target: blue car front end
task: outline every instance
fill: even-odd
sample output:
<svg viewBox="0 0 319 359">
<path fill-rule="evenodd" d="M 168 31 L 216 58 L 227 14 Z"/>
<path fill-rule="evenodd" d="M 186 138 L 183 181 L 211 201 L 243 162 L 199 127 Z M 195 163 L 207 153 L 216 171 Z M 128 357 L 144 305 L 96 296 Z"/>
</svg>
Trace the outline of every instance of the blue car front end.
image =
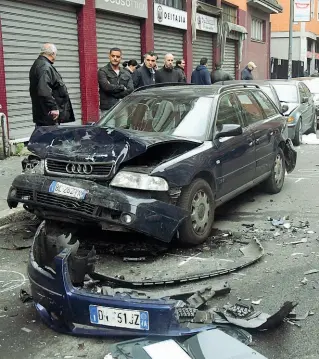
<svg viewBox="0 0 319 359">
<path fill-rule="evenodd" d="M 30 253 L 28 268 L 28 274 L 30 281 L 32 294 L 35 306 L 42 320 L 52 329 L 62 333 L 80 336 L 166 336 L 174 337 L 191 335 L 215 327 L 211 325 L 204 325 L 194 329 L 190 329 L 186 325 L 179 322 L 176 308 L 180 305 L 180 301 L 171 299 L 145 299 L 135 298 L 128 294 L 105 295 L 100 292 L 95 292 L 84 286 L 72 284 L 72 273 L 80 271 L 85 268 L 72 268 L 72 247 L 63 249 L 60 253 L 54 256 L 51 264 L 44 265 L 40 257 L 46 257 L 45 248 L 46 244 L 39 234 L 40 226 L 34 240 Z M 123 313 L 117 316 L 116 321 L 109 319 L 111 325 L 101 324 L 98 317 L 98 308 L 106 308 L 113 313 Z M 126 320 L 126 313 L 139 313 L 134 320 Z"/>
</svg>

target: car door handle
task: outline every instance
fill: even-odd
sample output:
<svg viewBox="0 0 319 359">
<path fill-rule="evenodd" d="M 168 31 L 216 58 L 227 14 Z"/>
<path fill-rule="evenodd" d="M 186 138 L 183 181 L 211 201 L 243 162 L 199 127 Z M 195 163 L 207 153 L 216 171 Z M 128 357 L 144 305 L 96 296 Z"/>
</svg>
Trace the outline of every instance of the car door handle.
<svg viewBox="0 0 319 359">
<path fill-rule="evenodd" d="M 252 139 L 247 140 L 249 141 L 248 144 L 250 147 L 253 146 L 254 142 Z"/>
<path fill-rule="evenodd" d="M 259 142 L 259 139 L 256 139 L 255 142 L 257 144 L 259 144 L 260 140 Z"/>
</svg>

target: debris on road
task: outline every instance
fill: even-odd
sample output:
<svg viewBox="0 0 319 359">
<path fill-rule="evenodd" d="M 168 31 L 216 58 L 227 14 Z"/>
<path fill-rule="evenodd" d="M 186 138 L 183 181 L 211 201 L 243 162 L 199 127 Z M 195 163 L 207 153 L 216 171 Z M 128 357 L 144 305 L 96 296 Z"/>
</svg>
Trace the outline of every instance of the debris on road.
<svg viewBox="0 0 319 359">
<path fill-rule="evenodd" d="M 32 296 L 23 289 L 21 289 L 19 295 L 20 300 L 24 303 L 31 301 L 33 301 L 33 300 Z"/>
<path fill-rule="evenodd" d="M 23 327 L 22 329 L 21 327 L 21 330 L 27 333 L 29 333 L 33 331 L 27 328 Z"/>
<path fill-rule="evenodd" d="M 310 270 L 305 272 L 304 275 L 309 275 L 314 274 L 319 272 L 319 269 L 312 269 Z"/>
<path fill-rule="evenodd" d="M 305 276 L 300 282 L 304 285 L 306 285 L 308 282 L 308 280 Z"/>
<path fill-rule="evenodd" d="M 164 358 L 169 359 L 210 359 L 217 358 L 230 359 L 238 356 L 248 359 L 268 359 L 246 344 L 237 338 L 243 338 L 247 343 L 247 336 L 249 341 L 251 337 L 247 332 L 238 333 L 239 328 L 233 328 L 225 332 L 222 328 L 217 328 L 197 334 L 185 340 L 176 341 L 172 339 L 164 340 L 160 340 L 145 338 L 135 339 L 113 344 L 110 349 L 111 352 L 104 357 L 104 359 L 160 359 Z M 230 335 L 231 331 L 238 331 L 234 336 Z"/>
<path fill-rule="evenodd" d="M 302 238 L 301 240 L 289 242 L 286 242 L 283 244 L 288 245 L 295 245 L 299 244 L 306 243 L 308 242 L 307 238 Z"/>
<path fill-rule="evenodd" d="M 255 300 L 251 302 L 253 305 L 259 305 L 260 304 L 262 299 L 258 299 L 260 300 Z"/>
</svg>

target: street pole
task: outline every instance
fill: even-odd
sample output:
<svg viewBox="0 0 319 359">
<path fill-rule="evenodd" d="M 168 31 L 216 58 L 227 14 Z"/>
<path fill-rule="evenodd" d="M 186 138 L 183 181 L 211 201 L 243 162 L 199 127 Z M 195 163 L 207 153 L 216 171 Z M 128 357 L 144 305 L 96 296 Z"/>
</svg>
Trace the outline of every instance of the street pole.
<svg viewBox="0 0 319 359">
<path fill-rule="evenodd" d="M 291 79 L 292 77 L 292 51 L 293 33 L 293 28 L 294 10 L 294 0 L 290 0 L 290 9 L 289 28 L 289 41 L 288 60 L 288 79 Z"/>
</svg>

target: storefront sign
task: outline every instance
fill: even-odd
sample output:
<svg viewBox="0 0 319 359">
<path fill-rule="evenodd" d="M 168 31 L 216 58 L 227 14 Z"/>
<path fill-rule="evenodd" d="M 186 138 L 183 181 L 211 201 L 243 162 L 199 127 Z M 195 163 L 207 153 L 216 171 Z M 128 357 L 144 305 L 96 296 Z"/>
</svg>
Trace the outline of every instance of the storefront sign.
<svg viewBox="0 0 319 359">
<path fill-rule="evenodd" d="M 154 23 L 166 26 L 187 30 L 187 12 L 166 6 L 160 4 L 154 3 Z M 168 40 L 169 42 L 169 37 Z"/>
<path fill-rule="evenodd" d="M 118 13 L 144 18 L 148 18 L 148 13 L 147 0 L 95 0 L 95 5 L 96 9 L 100 9 Z"/>
<path fill-rule="evenodd" d="M 306 22 L 310 21 L 311 11 L 311 0 L 294 0 L 294 22 Z"/>
<path fill-rule="evenodd" d="M 307 58 L 313 58 L 313 53 L 311 51 L 307 51 Z"/>
<path fill-rule="evenodd" d="M 201 14 L 197 14 L 196 17 L 196 29 L 199 30 L 213 33 L 217 33 L 218 31 L 218 27 L 217 18 Z"/>
</svg>

